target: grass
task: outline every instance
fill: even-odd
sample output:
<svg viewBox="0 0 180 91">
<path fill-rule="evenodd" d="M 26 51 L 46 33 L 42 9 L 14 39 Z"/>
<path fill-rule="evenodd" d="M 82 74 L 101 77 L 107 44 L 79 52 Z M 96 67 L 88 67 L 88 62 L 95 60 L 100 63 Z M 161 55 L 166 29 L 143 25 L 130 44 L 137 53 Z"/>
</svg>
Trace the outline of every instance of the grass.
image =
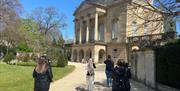
<svg viewBox="0 0 180 91">
<path fill-rule="evenodd" d="M 34 85 L 34 80 L 32 76 L 32 74 L 34 67 L 18 66 L 2 64 L 0 64 L 0 91 L 33 91 Z M 54 76 L 53 81 L 58 80 L 56 79 L 60 79 L 73 71 L 75 68 L 74 66 L 70 65 L 71 66 L 67 66 L 64 68 L 53 68 L 53 74 Z"/>
</svg>

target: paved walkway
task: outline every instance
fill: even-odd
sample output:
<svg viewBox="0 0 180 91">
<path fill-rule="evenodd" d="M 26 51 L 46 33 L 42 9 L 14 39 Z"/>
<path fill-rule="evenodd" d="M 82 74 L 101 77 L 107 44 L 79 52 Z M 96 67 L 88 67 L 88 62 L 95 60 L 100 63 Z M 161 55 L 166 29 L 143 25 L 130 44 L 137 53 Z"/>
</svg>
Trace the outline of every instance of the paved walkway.
<svg viewBox="0 0 180 91">
<path fill-rule="evenodd" d="M 85 72 L 86 74 L 85 67 L 86 69 L 85 64 L 77 63 L 73 63 L 71 62 L 68 64 L 75 65 L 76 67 L 75 71 L 74 71 L 67 76 L 59 80 L 52 83 L 51 86 L 51 87 L 50 91 L 86 91 L 86 81 Z M 106 84 L 105 79 L 105 75 L 104 70 L 105 66 L 101 64 L 102 65 L 97 65 L 97 67 L 95 71 L 95 82 L 94 91 L 111 91 L 111 88 L 107 88 L 105 82 Z M 156 91 L 154 90 L 153 90 L 149 88 L 148 88 L 142 84 L 135 82 L 136 81 L 131 81 L 131 85 L 132 87 L 131 91 Z"/>
</svg>

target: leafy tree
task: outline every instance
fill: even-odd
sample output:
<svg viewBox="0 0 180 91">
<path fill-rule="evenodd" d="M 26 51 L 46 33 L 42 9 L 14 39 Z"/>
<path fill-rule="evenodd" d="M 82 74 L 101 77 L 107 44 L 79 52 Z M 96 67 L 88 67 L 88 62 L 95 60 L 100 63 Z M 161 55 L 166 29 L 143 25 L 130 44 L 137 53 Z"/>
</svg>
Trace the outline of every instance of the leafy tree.
<svg viewBox="0 0 180 91">
<path fill-rule="evenodd" d="M 24 36 L 24 43 L 26 43 L 28 47 L 29 46 L 31 48 L 33 48 L 33 51 L 38 52 L 42 51 L 42 48 L 41 41 L 43 41 L 43 37 L 41 33 L 39 31 L 38 33 L 38 28 L 36 27 L 38 27 L 36 23 L 37 22 L 35 22 L 31 19 L 26 18 L 28 19 L 21 19 L 21 23 L 20 30 L 24 31 L 21 33 L 25 33 L 23 34 L 27 36 Z"/>
<path fill-rule="evenodd" d="M 1 27 L 0 30 L 1 30 L 0 33 L 1 40 L 8 42 L 7 44 L 11 44 L 9 45 L 14 46 L 17 42 L 18 41 L 20 40 L 19 34 L 20 30 L 19 32 L 18 29 L 20 23 L 19 19 L 19 15 L 18 15 L 22 9 L 22 7 L 18 0 L 1 0 L 0 3 L 0 21 L 1 25 L 0 26 Z"/>
<path fill-rule="evenodd" d="M 47 47 L 49 45 L 50 47 L 53 43 L 51 42 L 55 42 L 55 38 L 56 40 L 60 35 L 59 29 L 60 30 L 66 27 L 65 19 L 65 15 L 58 13 L 57 9 L 54 7 L 48 7 L 46 8 L 37 8 L 34 10 L 32 12 L 29 16 L 31 20 L 32 19 L 38 26 L 38 31 L 43 34 L 44 38 L 43 37 L 44 42 L 43 45 Z"/>
<path fill-rule="evenodd" d="M 20 44 L 19 42 L 16 48 L 17 48 L 17 51 L 26 52 L 32 52 L 33 51 L 32 48 L 31 48 L 27 45 L 28 44 L 24 42 L 20 42 Z"/>
</svg>

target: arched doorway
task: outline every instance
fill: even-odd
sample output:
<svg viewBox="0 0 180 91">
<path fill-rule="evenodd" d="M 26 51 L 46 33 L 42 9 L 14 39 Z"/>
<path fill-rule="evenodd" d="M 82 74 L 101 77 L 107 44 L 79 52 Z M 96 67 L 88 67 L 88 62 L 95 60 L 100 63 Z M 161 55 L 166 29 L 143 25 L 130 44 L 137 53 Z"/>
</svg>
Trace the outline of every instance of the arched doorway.
<svg viewBox="0 0 180 91">
<path fill-rule="evenodd" d="M 76 62 L 77 62 L 77 51 L 75 49 L 73 52 L 73 61 Z"/>
<path fill-rule="evenodd" d="M 79 52 L 79 62 L 81 62 L 84 57 L 84 52 L 85 51 L 81 50 Z"/>
<path fill-rule="evenodd" d="M 103 63 L 103 61 L 104 61 L 106 57 L 105 52 L 102 48 L 100 51 L 99 49 L 99 63 Z"/>
<path fill-rule="evenodd" d="M 86 52 L 86 60 L 89 60 L 87 59 L 92 58 L 92 53 L 91 49 L 88 49 Z"/>
</svg>

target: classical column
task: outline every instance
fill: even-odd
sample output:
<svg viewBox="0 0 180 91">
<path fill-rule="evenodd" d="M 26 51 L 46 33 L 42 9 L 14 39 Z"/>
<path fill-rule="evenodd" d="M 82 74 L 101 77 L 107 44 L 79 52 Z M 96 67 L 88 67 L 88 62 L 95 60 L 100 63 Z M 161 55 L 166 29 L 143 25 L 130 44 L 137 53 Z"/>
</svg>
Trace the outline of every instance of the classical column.
<svg viewBox="0 0 180 91">
<path fill-rule="evenodd" d="M 87 21 L 86 34 L 86 43 L 90 42 L 89 41 L 89 18 L 85 21 Z"/>
<path fill-rule="evenodd" d="M 74 60 L 74 53 L 73 55 L 74 50 L 72 48 L 71 55 L 71 60 L 69 60 L 73 62 Z"/>
<path fill-rule="evenodd" d="M 97 41 L 98 39 L 98 13 L 96 11 L 95 16 L 95 24 L 94 37 L 94 41 Z"/>
<path fill-rule="evenodd" d="M 77 23 L 75 19 L 74 24 L 75 28 L 74 33 L 74 44 L 76 44 L 76 39 L 77 27 Z"/>
<path fill-rule="evenodd" d="M 82 42 L 82 20 L 79 21 L 80 25 L 80 27 L 79 30 L 80 28 L 79 33 L 79 44 L 83 43 Z"/>
</svg>

